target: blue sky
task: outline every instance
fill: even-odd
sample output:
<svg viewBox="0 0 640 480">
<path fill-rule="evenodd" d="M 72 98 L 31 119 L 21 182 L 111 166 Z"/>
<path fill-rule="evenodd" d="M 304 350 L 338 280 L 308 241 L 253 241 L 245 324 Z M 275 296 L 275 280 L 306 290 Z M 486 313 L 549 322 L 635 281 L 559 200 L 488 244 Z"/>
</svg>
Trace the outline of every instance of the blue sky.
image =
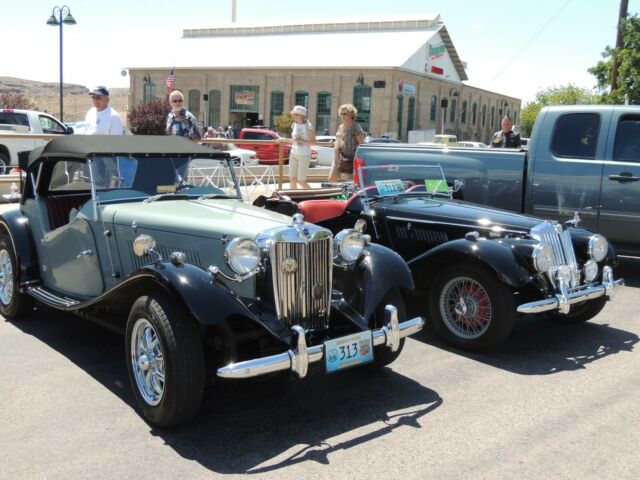
<svg viewBox="0 0 640 480">
<path fill-rule="evenodd" d="M 595 78 L 585 70 L 596 64 L 604 47 L 615 43 L 619 0 L 547 0 L 525 1 L 461 0 L 402 0 L 396 1 L 350 0 L 279 0 L 237 0 L 237 21 L 242 22 L 296 19 L 307 18 L 313 21 L 335 20 L 339 17 L 433 13 L 440 13 L 460 57 L 468 63 L 469 84 L 530 101 L 540 89 L 569 83 L 588 88 L 595 86 Z M 67 0 L 78 25 L 64 27 L 64 81 L 90 86 L 104 84 L 110 87 L 127 87 L 129 77 L 120 76 L 122 67 L 136 66 L 147 48 L 155 48 L 180 37 L 183 28 L 199 27 L 231 20 L 231 0 L 190 0 L 183 2 L 164 0 Z M 45 24 L 55 5 L 65 5 L 47 0 L 3 0 L 2 47 L 0 51 L 0 75 L 55 82 L 59 80 L 59 30 Z M 629 13 L 638 13 L 640 0 L 629 0 Z M 332 55 L 319 45 L 317 55 Z M 168 58 L 166 63 L 170 66 L 175 59 Z M 368 48 L 363 44 L 354 48 Z M 202 55 L 215 55 L 214 51 Z"/>
</svg>

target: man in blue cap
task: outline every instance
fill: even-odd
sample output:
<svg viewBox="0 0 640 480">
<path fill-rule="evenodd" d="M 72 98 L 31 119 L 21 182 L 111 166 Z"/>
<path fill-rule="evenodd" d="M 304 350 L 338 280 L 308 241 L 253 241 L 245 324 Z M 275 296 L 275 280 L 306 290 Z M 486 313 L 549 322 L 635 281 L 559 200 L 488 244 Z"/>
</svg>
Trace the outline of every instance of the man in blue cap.
<svg viewBox="0 0 640 480">
<path fill-rule="evenodd" d="M 117 111 L 109 106 L 109 92 L 105 86 L 97 86 L 88 94 L 92 97 L 93 107 L 87 113 L 85 121 L 88 123 L 84 134 L 93 135 L 123 135 L 124 131 L 121 119 Z"/>
</svg>

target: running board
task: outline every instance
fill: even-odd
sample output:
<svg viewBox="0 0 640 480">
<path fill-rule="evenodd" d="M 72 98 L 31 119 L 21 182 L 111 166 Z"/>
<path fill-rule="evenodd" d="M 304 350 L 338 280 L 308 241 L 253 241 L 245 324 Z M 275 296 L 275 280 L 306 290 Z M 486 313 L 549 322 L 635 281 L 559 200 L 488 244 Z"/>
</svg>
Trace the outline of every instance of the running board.
<svg viewBox="0 0 640 480">
<path fill-rule="evenodd" d="M 67 310 L 81 303 L 77 300 L 59 296 L 51 292 L 40 286 L 29 286 L 25 288 L 25 292 L 40 301 L 55 308 Z"/>
</svg>

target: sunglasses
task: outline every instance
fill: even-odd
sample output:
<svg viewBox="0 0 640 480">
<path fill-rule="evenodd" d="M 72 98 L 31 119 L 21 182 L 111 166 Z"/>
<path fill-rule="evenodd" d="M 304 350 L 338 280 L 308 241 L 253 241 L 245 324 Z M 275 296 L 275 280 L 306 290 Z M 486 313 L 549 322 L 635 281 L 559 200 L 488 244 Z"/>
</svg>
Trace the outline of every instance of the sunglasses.
<svg viewBox="0 0 640 480">
<path fill-rule="evenodd" d="M 101 100 L 105 97 L 101 95 L 94 95 L 96 94 L 92 95 L 92 99 L 95 100 Z"/>
<path fill-rule="evenodd" d="M 338 115 L 343 116 L 348 116 L 351 115 L 347 112 L 342 112 Z"/>
<path fill-rule="evenodd" d="M 170 103 L 184 103 L 184 100 L 180 99 L 175 99 L 170 101 L 172 102 Z"/>
</svg>

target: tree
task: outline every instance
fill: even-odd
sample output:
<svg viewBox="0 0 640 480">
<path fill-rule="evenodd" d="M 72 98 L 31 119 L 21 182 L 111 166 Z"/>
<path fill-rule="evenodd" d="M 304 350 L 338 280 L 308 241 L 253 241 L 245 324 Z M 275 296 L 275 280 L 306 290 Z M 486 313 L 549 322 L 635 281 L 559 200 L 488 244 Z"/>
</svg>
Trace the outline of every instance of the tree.
<svg viewBox="0 0 640 480">
<path fill-rule="evenodd" d="M 129 120 L 133 133 L 137 135 L 165 135 L 167 116 L 171 109 L 168 100 L 156 98 L 147 103 L 141 103 L 133 107 L 129 115 Z"/>
<path fill-rule="evenodd" d="M 25 110 L 37 110 L 37 106 L 32 100 L 21 93 L 0 93 L 0 108 L 24 109 Z"/>
<path fill-rule="evenodd" d="M 534 123 L 539 111 L 545 106 L 552 105 L 565 105 L 592 104 L 601 102 L 601 96 L 588 89 L 582 88 L 569 84 L 569 85 L 557 87 L 551 87 L 538 91 L 533 102 L 527 103 L 523 109 L 520 116 L 521 124 L 521 132 L 524 137 L 529 137 L 533 128 Z"/>
<path fill-rule="evenodd" d="M 274 122 L 276 127 L 276 131 L 282 135 L 286 136 L 290 135 L 292 130 L 291 127 L 295 121 L 293 115 L 290 113 L 284 113 L 274 117 Z"/>
<path fill-rule="evenodd" d="M 602 93 L 603 102 L 617 104 L 624 103 L 626 94 L 632 103 L 640 103 L 640 19 L 637 14 L 623 20 L 623 46 L 618 53 L 619 64 L 618 71 L 618 88 L 614 91 L 610 91 L 614 49 L 607 45 L 602 53 L 603 59 L 587 71 L 596 77 L 598 90 Z"/>
</svg>

